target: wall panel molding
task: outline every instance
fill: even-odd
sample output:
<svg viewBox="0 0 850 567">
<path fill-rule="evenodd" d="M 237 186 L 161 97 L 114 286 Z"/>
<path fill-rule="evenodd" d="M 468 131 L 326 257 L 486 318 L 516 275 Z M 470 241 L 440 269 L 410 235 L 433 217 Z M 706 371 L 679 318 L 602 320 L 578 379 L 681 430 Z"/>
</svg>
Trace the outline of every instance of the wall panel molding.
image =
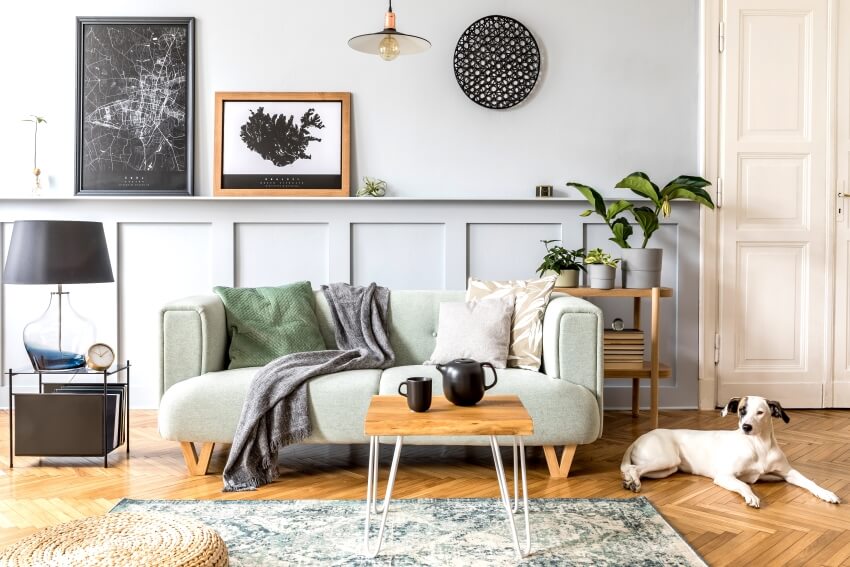
<svg viewBox="0 0 850 567">
<path fill-rule="evenodd" d="M 210 293 L 213 285 L 274 285 L 278 279 L 310 279 L 316 288 L 322 283 L 372 277 L 397 289 L 465 288 L 467 275 L 513 279 L 532 278 L 544 250 L 540 238 L 563 238 L 566 247 L 600 246 L 616 254 L 603 225 L 584 223 L 578 214 L 586 208 L 585 201 L 566 199 L 516 200 L 242 199 L 75 199 L 27 200 L 3 200 L 0 223 L 39 218 L 105 221 L 117 283 L 105 293 L 77 285 L 81 311 L 90 317 L 92 298 L 103 298 L 107 305 L 96 322 L 134 365 L 134 407 L 155 407 L 158 399 L 158 341 L 156 321 L 161 303 L 186 295 Z M 663 304 L 663 352 L 675 369 L 674 379 L 662 381 L 661 404 L 666 407 L 697 407 L 697 338 L 699 210 L 690 203 L 679 203 L 653 243 L 665 249 L 663 284 L 676 288 L 676 296 Z M 0 368 L 28 366 L 20 339 L 21 328 L 44 309 L 47 293 L 29 286 L 4 286 L 0 293 Z M 609 408 L 630 407 L 630 382 L 607 381 L 604 405 Z M 631 313 L 630 307 L 610 302 L 602 305 L 607 319 Z M 7 248 L 12 224 L 0 224 L 0 250 Z M 0 389 L 0 404 L 6 401 L 5 381 Z"/>
</svg>

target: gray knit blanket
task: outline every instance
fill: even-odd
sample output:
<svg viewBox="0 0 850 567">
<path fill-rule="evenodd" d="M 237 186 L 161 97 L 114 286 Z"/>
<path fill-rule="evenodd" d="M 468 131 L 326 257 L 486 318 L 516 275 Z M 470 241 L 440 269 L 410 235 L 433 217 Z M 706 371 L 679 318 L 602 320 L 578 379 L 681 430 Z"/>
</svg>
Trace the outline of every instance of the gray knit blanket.
<svg viewBox="0 0 850 567">
<path fill-rule="evenodd" d="M 311 434 L 307 382 L 312 377 L 343 371 L 361 369 L 382 369 L 392 366 L 395 357 L 388 337 L 387 322 L 389 290 L 373 283 L 366 287 L 338 283 L 321 287 L 332 313 L 338 350 L 293 353 L 274 360 L 258 371 L 251 384 L 246 398 L 223 475 L 225 492 L 253 490 L 278 478 L 278 451 L 284 446 L 300 442 Z"/>
</svg>

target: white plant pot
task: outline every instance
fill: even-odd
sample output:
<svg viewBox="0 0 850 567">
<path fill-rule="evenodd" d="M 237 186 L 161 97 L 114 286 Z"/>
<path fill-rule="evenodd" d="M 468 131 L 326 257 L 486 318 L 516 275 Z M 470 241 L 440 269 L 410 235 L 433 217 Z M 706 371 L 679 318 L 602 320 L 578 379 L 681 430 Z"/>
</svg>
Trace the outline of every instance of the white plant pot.
<svg viewBox="0 0 850 567">
<path fill-rule="evenodd" d="M 622 284 L 624 288 L 643 288 L 660 287 L 663 250 L 659 248 L 629 248 L 621 250 L 622 256 Z"/>
<path fill-rule="evenodd" d="M 616 270 L 616 268 L 602 264 L 588 264 L 586 266 L 589 283 L 589 287 L 600 289 L 612 289 L 614 286 L 614 281 Z"/>
<path fill-rule="evenodd" d="M 561 270 L 559 274 L 553 270 L 548 270 L 543 274 L 546 276 L 557 275 L 555 283 L 555 287 L 560 287 L 571 288 L 578 287 L 579 279 L 579 269 L 571 269 L 569 270 Z"/>
</svg>

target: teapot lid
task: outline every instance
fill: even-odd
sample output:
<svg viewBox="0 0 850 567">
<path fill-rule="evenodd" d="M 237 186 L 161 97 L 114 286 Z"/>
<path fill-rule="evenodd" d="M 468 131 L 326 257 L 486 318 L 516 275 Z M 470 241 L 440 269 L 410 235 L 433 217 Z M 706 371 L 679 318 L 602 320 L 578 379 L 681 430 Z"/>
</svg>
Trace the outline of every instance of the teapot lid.
<svg viewBox="0 0 850 567">
<path fill-rule="evenodd" d="M 452 361 L 447 364 L 452 365 L 464 365 L 473 364 L 477 365 L 481 363 L 473 359 L 469 358 L 460 358 Z"/>
</svg>

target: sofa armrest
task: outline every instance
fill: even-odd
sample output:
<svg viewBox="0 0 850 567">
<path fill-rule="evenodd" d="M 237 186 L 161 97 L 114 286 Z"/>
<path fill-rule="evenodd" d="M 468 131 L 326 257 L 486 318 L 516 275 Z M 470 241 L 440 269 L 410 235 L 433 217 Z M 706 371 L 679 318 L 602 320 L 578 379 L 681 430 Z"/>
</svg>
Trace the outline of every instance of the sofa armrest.
<svg viewBox="0 0 850 567">
<path fill-rule="evenodd" d="M 585 387 L 596 395 L 601 413 L 602 408 L 604 381 L 603 350 L 603 315 L 601 309 L 584 299 L 559 294 L 553 296 L 544 314 L 543 327 L 543 363 L 546 374 L 552 377 L 566 380 Z"/>
<path fill-rule="evenodd" d="M 173 385 L 185 379 L 205 373 L 225 369 L 227 362 L 227 332 L 224 306 L 219 297 L 214 295 L 188 297 L 171 302 L 162 307 L 160 325 L 161 350 L 160 395 Z"/>
</svg>

